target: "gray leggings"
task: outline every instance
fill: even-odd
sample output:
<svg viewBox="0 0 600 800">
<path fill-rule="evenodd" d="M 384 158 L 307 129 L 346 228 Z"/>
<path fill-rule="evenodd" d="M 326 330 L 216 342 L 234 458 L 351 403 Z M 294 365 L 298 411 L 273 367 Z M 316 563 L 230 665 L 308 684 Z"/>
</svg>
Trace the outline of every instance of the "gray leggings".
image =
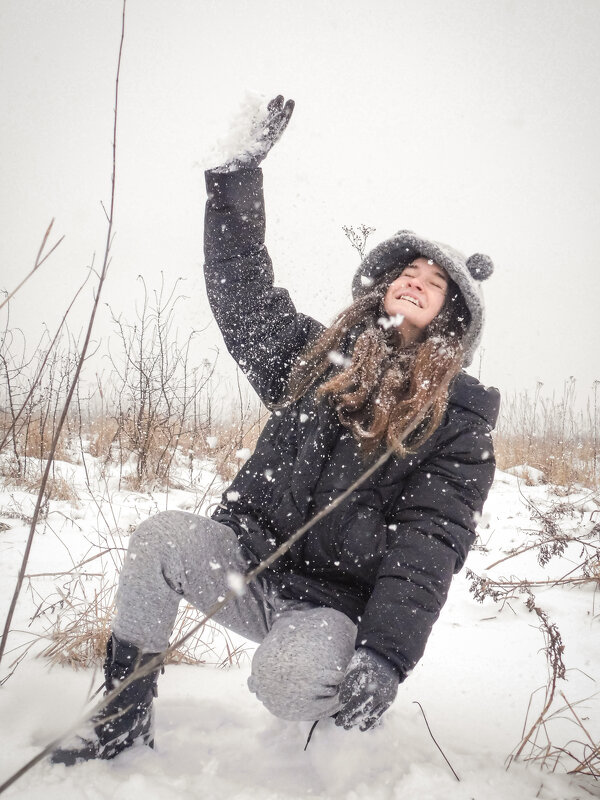
<svg viewBox="0 0 600 800">
<path fill-rule="evenodd" d="M 247 587 L 246 592 L 218 612 L 213 619 L 230 630 L 260 644 L 254 654 L 248 686 L 271 713 L 286 720 L 314 720 L 329 716 L 339 710 L 338 687 L 355 647 L 356 627 L 349 617 L 338 611 L 305 602 L 285 600 L 279 596 L 274 585 L 261 575 Z M 210 519 L 181 511 L 165 511 L 144 521 L 131 538 L 126 560 L 120 577 L 113 630 L 118 638 L 136 645 L 144 652 L 161 652 L 166 648 L 175 622 L 178 606 L 182 598 L 204 612 L 229 591 L 231 575 L 245 573 L 249 566 L 242 547 L 230 527 Z"/>
</svg>

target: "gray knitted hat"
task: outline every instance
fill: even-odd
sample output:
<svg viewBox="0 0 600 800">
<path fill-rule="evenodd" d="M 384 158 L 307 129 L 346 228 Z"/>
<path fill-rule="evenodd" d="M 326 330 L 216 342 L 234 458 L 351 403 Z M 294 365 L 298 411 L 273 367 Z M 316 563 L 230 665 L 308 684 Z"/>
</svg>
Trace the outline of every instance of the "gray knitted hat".
<svg viewBox="0 0 600 800">
<path fill-rule="evenodd" d="M 468 366 L 481 339 L 485 315 L 483 298 L 480 282 L 488 278 L 493 272 L 494 266 L 492 261 L 488 256 L 477 253 L 467 258 L 460 252 L 445 244 L 421 238 L 411 231 L 403 230 L 377 246 L 365 257 L 352 280 L 352 293 L 355 300 L 367 293 L 373 284 L 380 281 L 387 273 L 409 264 L 416 258 L 423 257 L 432 260 L 446 271 L 452 280 L 458 285 L 471 315 L 471 322 L 463 338 L 463 344 L 465 351 L 464 366 Z"/>
</svg>

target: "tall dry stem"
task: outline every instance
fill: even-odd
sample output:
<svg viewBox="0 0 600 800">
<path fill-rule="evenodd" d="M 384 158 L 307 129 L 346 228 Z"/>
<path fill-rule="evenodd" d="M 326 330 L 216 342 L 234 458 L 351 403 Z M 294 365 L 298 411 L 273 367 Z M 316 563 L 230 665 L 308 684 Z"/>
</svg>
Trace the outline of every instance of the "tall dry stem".
<svg viewBox="0 0 600 800">
<path fill-rule="evenodd" d="M 125 28 L 125 16 L 126 0 L 123 3 L 122 24 L 115 84 L 115 100 L 113 130 L 112 163 L 110 205 L 103 261 L 95 297 L 82 349 L 76 366 L 75 373 L 60 416 L 40 486 L 32 521 L 20 569 L 0 643 L 0 663 L 4 653 L 14 613 L 24 578 L 38 519 L 44 496 L 54 456 L 61 432 L 68 413 L 71 400 L 85 360 L 103 287 L 108 271 L 114 215 L 116 171 L 116 155 L 119 85 L 119 80 Z"/>
</svg>

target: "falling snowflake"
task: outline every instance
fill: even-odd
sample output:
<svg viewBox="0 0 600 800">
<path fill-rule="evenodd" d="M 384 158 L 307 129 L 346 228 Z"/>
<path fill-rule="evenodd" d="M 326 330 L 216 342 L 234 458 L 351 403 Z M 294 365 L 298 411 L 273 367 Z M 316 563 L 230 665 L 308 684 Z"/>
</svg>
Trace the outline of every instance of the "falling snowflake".
<svg viewBox="0 0 600 800">
<path fill-rule="evenodd" d="M 351 359 L 350 359 L 342 353 L 338 351 L 330 351 L 328 354 L 328 358 L 330 362 L 338 366 L 349 367 L 351 363 Z"/>
<path fill-rule="evenodd" d="M 244 595 L 246 590 L 246 584 L 243 574 L 233 571 L 229 571 L 226 577 L 228 586 L 238 598 Z"/>
<path fill-rule="evenodd" d="M 401 313 L 388 317 L 382 317 L 378 319 L 378 324 L 385 330 L 386 330 L 392 327 L 399 327 L 402 323 L 405 317 Z"/>
</svg>

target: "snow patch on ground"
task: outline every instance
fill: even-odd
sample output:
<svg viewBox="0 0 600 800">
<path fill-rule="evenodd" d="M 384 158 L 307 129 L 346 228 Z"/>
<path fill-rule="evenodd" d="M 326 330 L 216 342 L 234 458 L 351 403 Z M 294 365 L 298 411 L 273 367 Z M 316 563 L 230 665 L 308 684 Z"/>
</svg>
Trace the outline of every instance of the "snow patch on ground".
<svg viewBox="0 0 600 800">
<path fill-rule="evenodd" d="M 457 800 L 474 797 L 490 800 L 549 798 L 564 800 L 574 797 L 567 778 L 545 775 L 517 764 L 507 772 L 492 731 L 496 728 L 493 718 L 488 720 L 488 738 L 474 747 L 457 732 L 449 739 L 440 738 L 446 754 L 462 781 L 458 784 L 429 737 L 418 708 L 403 695 L 388 714 L 385 725 L 370 733 L 345 732 L 328 721 L 319 723 L 307 751 L 303 750 L 310 724 L 282 722 L 271 716 L 248 692 L 245 685 L 248 669 L 222 671 L 204 667 L 176 666 L 162 675 L 157 710 L 157 749 L 136 747 L 111 762 L 93 762 L 70 768 L 42 763 L 26 775 L 7 794 L 7 798 L 62 800 L 66 797 L 161 800 L 174 797 L 255 798 L 302 800 L 307 797 L 355 800 L 378 798 L 433 798 Z M 0 693 L 0 716 L 12 722 L 0 755 L 0 774 L 5 777 L 32 756 L 76 714 L 81 698 L 89 688 L 89 675 L 58 669 L 50 671 L 36 661 L 15 674 L 11 688 Z M 469 720 L 459 716 L 453 723 L 463 730 Z M 428 700 L 431 726 L 436 727 L 432 701 Z"/>
<path fill-rule="evenodd" d="M 527 485 L 537 485 L 545 483 L 546 481 L 544 474 L 541 470 L 538 469 L 525 464 L 508 468 L 506 471 L 507 473 L 525 481 Z"/>
</svg>

